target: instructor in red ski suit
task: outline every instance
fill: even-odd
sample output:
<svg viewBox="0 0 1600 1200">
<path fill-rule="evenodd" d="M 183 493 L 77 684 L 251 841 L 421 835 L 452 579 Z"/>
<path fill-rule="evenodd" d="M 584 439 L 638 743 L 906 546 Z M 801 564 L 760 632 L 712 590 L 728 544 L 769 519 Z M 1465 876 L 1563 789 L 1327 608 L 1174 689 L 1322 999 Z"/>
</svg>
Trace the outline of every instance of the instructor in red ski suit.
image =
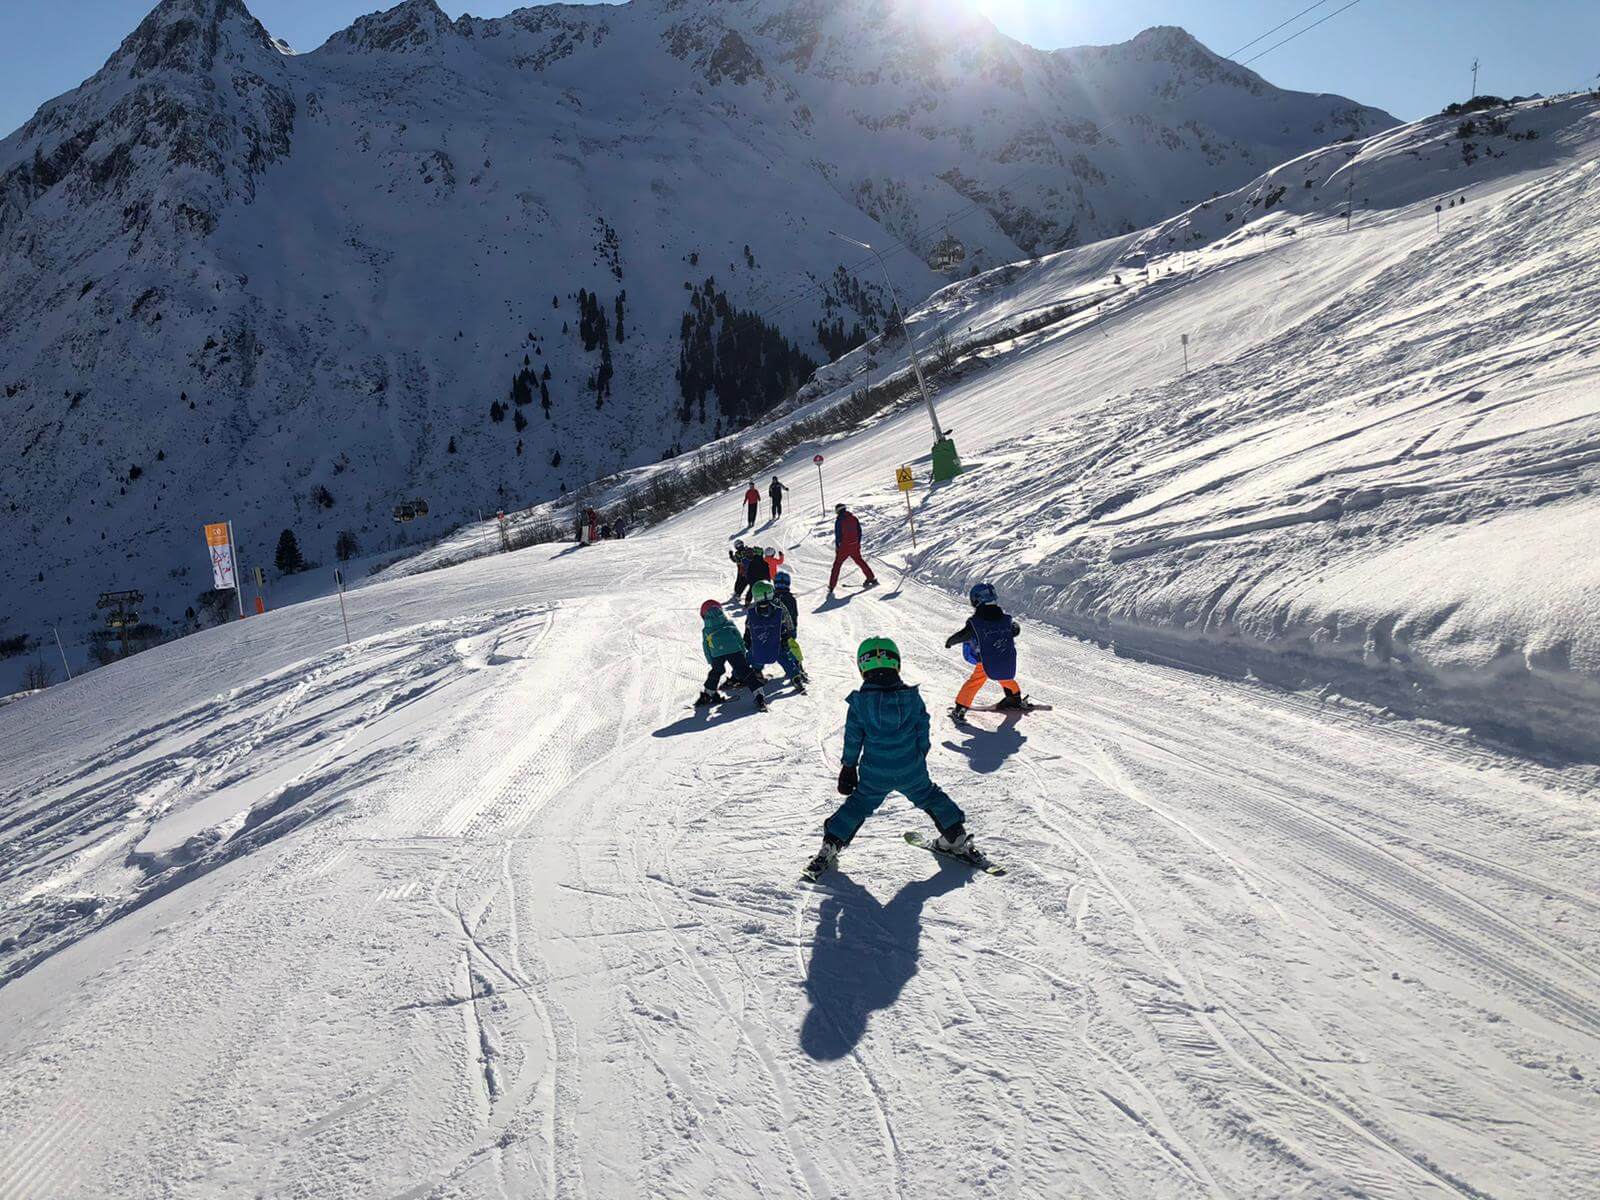
<svg viewBox="0 0 1600 1200">
<path fill-rule="evenodd" d="M 858 565 L 865 577 L 864 589 L 877 585 L 875 575 L 861 553 L 861 526 L 858 518 L 842 503 L 836 505 L 835 535 L 835 556 L 828 587 L 830 593 L 836 588 L 841 567 L 847 559 L 852 560 Z"/>
</svg>

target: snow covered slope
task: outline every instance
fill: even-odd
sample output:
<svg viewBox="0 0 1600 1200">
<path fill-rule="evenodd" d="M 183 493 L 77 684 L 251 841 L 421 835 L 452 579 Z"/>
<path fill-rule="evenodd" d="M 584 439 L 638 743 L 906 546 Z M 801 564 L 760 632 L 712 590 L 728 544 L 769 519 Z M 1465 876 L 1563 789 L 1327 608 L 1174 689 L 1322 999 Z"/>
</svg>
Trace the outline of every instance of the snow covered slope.
<svg viewBox="0 0 1600 1200">
<path fill-rule="evenodd" d="M 1600 242 L 1593 217 L 1600 178 L 1600 102 L 1581 96 L 1430 120 L 1295 159 L 1251 184 L 1140 233 L 983 276 L 942 291 L 911 322 L 930 357 L 942 328 L 961 361 L 941 391 L 941 420 L 955 430 L 970 473 L 924 500 L 917 574 L 959 590 L 980 575 L 997 581 L 1023 611 L 1118 647 L 1212 671 L 1339 693 L 1400 713 L 1467 726 L 1530 751 L 1600 760 L 1600 340 Z M 880 496 L 867 512 L 877 538 L 910 553 L 891 467 L 927 462 L 926 424 L 913 418 L 898 441 L 850 442 L 840 456 L 875 455 Z M 842 389 L 905 367 L 873 344 L 824 370 L 809 390 L 811 411 Z"/>
<path fill-rule="evenodd" d="M 98 74 L 0 143 L 0 501 L 0 582 L 15 635 L 54 617 L 81 629 L 100 590 L 141 588 L 151 623 L 170 630 L 207 585 L 198 524 L 233 518 L 249 564 L 270 563 L 280 530 L 294 527 L 308 559 L 329 561 L 336 530 L 352 530 L 369 552 L 393 545 L 392 505 L 421 495 L 431 502 L 422 535 L 503 505 L 539 499 L 739 424 L 806 373 L 797 355 L 827 361 L 818 323 L 875 328 L 884 309 L 878 283 L 837 274 L 860 259 L 826 231 L 912 245 L 891 262 L 900 287 L 920 298 L 944 281 L 936 252 L 951 234 L 964 246 L 963 272 L 1135 229 L 1316 145 L 1393 124 L 1385 114 L 1336 97 L 1281 92 L 1172 29 L 1151 30 L 1123 46 L 1043 53 L 1013 42 L 958 6 L 864 0 L 637 0 L 624 6 L 550 6 L 452 23 L 428 0 L 364 18 L 311 54 L 290 54 L 235 0 L 163 0 Z M 746 374 L 710 366 L 711 336 L 695 341 L 697 373 L 721 390 L 685 399 L 677 377 L 685 321 L 717 301 L 772 314 L 793 348 Z M 579 291 L 596 296 L 588 323 L 579 314 Z"/>
<path fill-rule="evenodd" d="M 355 590 L 347 649 L 336 601 L 318 600 L 197 634 L 0 709 L 0 1195 L 22 1197 L 448 1196 L 983 1197 L 1595 1197 L 1600 1045 L 1600 863 L 1590 772 L 1554 772 L 1247 686 L 1130 662 L 1027 621 L 1022 678 L 1054 713 L 935 724 L 930 767 L 1010 876 L 972 879 L 899 841 L 923 819 L 896 797 L 865 828 L 826 887 L 797 883 L 833 795 L 854 647 L 867 634 L 892 634 L 935 712 L 948 702 L 966 667 L 942 642 L 968 613 L 964 600 L 901 575 L 880 553 L 894 500 L 884 473 L 926 430 L 915 409 L 827 450 L 830 494 L 861 502 L 884 588 L 826 597 L 827 519 L 804 490 L 757 536 L 784 546 L 798 585 L 810 693 L 698 716 L 697 603 L 729 588 L 725 549 L 742 530 L 736 497 L 707 503 L 643 536 L 582 549 L 545 546 Z M 928 534 L 965 506 L 953 488 L 919 500 Z M 782 469 L 800 487 L 810 447 Z"/>
</svg>

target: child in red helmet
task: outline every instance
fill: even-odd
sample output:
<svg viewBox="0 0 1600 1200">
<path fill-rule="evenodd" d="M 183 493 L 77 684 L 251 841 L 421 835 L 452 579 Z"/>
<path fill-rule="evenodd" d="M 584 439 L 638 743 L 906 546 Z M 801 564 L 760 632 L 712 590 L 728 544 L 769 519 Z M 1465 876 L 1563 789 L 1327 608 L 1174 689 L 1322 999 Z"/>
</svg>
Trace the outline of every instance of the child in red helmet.
<svg viewBox="0 0 1600 1200">
<path fill-rule="evenodd" d="M 743 636 L 724 613 L 720 603 L 709 598 L 699 607 L 702 624 L 702 649 L 710 668 L 701 693 L 695 702 L 695 707 L 704 707 L 717 702 L 720 698 L 717 690 L 725 671 L 729 671 L 733 680 L 751 691 L 757 708 L 765 712 L 767 705 L 762 689 L 765 682 L 761 672 L 752 666 L 748 658 Z"/>
</svg>

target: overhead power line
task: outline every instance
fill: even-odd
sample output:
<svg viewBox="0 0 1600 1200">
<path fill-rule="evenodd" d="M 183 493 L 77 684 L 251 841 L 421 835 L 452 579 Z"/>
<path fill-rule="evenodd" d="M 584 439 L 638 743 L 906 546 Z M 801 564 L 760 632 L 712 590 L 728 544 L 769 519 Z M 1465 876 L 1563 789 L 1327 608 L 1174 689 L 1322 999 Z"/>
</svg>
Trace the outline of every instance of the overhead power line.
<svg viewBox="0 0 1600 1200">
<path fill-rule="evenodd" d="M 1241 63 L 1240 66 L 1247 66 L 1286 44 L 1293 41 L 1299 37 L 1327 21 L 1356 6 L 1362 0 L 1350 0 L 1350 2 L 1337 9 L 1286 38 L 1285 38 Z"/>
<path fill-rule="evenodd" d="M 1239 54 L 1269 37 L 1325 4 L 1331 0 L 1316 0 L 1318 1 L 1292 17 L 1253 39 L 1229 53 L 1226 57 L 1230 59 L 1236 59 Z"/>
</svg>

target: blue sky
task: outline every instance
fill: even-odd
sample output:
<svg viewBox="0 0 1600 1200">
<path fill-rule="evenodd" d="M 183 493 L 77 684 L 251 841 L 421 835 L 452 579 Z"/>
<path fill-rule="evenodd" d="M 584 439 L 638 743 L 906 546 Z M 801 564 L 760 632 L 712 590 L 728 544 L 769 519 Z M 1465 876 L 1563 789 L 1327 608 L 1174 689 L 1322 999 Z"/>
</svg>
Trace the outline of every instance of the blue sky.
<svg viewBox="0 0 1600 1200">
<path fill-rule="evenodd" d="M 1483 59 L 1479 90 L 1503 95 L 1564 90 L 1595 82 L 1600 68 L 1600 0 L 1448 0 L 1363 0 L 1252 65 L 1275 85 L 1306 90 L 1338 92 L 1410 119 L 1434 111 L 1469 92 L 1473 57 Z M 3 0 L 0 4 L 0 136 L 16 128 L 45 100 L 70 89 L 95 71 L 152 6 L 155 0 Z M 1182 25 L 1218 53 L 1228 54 L 1310 5 L 1310 0 L 1016 0 L 976 0 L 1006 33 L 1042 48 L 1120 41 L 1155 23 Z M 378 0 L 246 0 L 268 29 L 300 50 L 312 49 L 356 16 L 383 6 Z M 1245 60 L 1350 0 L 1326 0 L 1301 20 L 1242 52 Z M 479 0 L 470 6 L 447 0 L 441 5 L 454 17 L 465 11 L 493 17 L 520 5 L 512 0 Z"/>
</svg>

